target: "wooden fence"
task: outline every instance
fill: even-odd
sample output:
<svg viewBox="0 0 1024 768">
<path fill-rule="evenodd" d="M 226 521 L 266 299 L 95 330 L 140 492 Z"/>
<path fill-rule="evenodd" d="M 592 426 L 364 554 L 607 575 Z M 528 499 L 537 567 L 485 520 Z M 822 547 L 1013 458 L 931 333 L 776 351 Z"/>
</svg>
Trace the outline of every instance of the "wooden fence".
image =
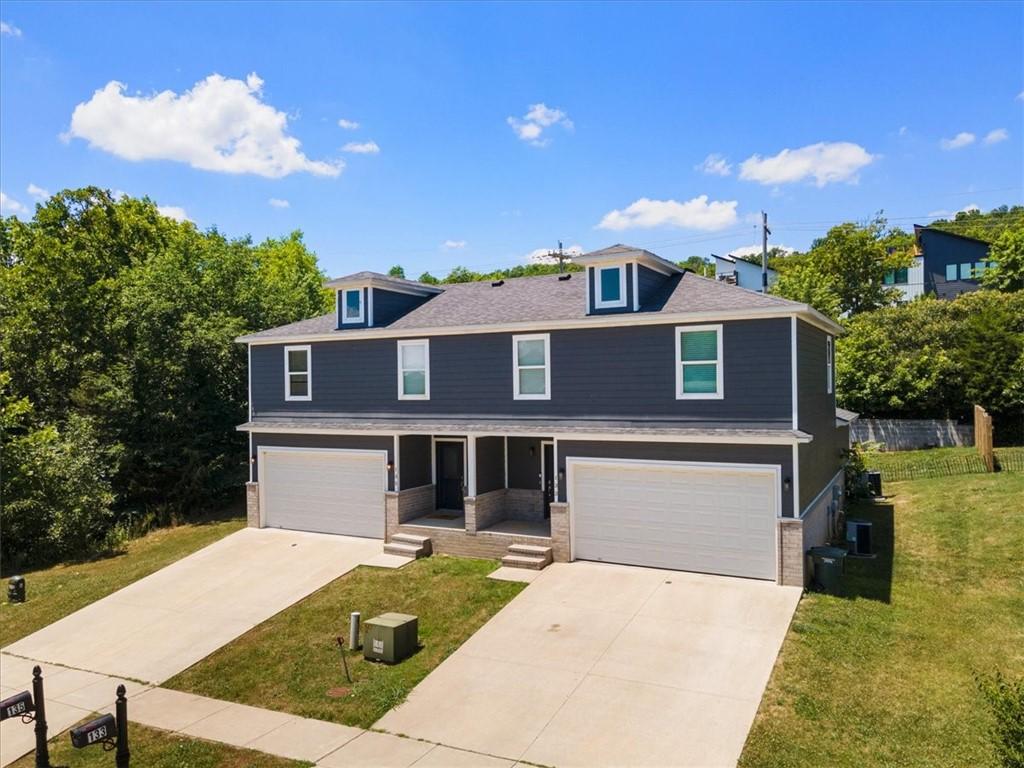
<svg viewBox="0 0 1024 768">
<path fill-rule="evenodd" d="M 974 405 L 974 434 L 976 450 L 981 457 L 987 472 L 995 472 L 995 457 L 993 449 L 993 441 L 992 418 L 981 405 Z"/>
</svg>

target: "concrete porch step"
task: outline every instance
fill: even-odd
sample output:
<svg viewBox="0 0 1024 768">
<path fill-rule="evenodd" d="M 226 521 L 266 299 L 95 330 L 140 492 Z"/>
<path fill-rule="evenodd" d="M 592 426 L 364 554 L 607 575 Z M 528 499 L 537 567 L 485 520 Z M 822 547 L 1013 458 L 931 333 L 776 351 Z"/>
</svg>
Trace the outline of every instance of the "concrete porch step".
<svg viewBox="0 0 1024 768">
<path fill-rule="evenodd" d="M 424 543 L 416 544 L 393 540 L 384 544 L 383 550 L 385 554 L 397 555 L 416 559 L 430 556 L 431 550 L 429 539 Z"/>
<path fill-rule="evenodd" d="M 550 556 L 544 557 L 525 555 L 509 554 L 502 557 L 501 561 L 504 566 L 518 568 L 523 568 L 533 570 L 541 570 L 551 563 Z"/>
<path fill-rule="evenodd" d="M 535 557 L 546 557 L 550 559 L 552 555 L 552 548 L 547 546 L 524 544 L 510 544 L 507 551 L 511 554 L 520 555 L 525 555 Z"/>
<path fill-rule="evenodd" d="M 431 546 L 431 537 L 420 535 L 400 532 L 391 535 L 391 541 L 416 546 L 424 546 L 429 550 Z"/>
</svg>

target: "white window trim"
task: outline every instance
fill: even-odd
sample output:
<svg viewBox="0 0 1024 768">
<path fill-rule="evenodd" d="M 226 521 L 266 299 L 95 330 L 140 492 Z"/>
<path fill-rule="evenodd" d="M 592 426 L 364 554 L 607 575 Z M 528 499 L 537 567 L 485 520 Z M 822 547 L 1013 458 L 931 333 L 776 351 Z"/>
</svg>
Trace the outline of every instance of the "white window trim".
<svg viewBox="0 0 1024 768">
<path fill-rule="evenodd" d="M 415 340 L 398 340 L 397 346 L 398 390 L 398 400 L 430 400 L 430 366 L 429 339 L 417 339 Z M 409 346 L 424 346 L 424 371 L 425 381 L 424 394 L 409 395 L 404 393 L 404 386 L 402 349 Z"/>
<path fill-rule="evenodd" d="M 724 366 L 723 345 L 723 326 L 719 324 L 707 325 L 679 326 L 675 327 L 675 355 L 674 359 L 675 371 L 675 392 L 677 400 L 719 400 L 724 398 L 723 371 Z M 707 364 L 713 361 L 694 361 L 685 364 L 681 359 L 681 333 L 686 332 L 697 332 L 699 331 L 716 331 L 717 346 L 716 371 L 716 393 L 686 393 L 682 392 L 683 384 L 683 366 L 689 364 Z"/>
<path fill-rule="evenodd" d="M 832 395 L 834 387 L 834 339 L 830 336 L 826 336 L 826 366 L 827 388 L 827 393 Z"/>
<path fill-rule="evenodd" d="M 623 308 L 627 306 L 626 285 L 626 270 L 628 265 L 624 264 L 612 264 L 614 265 L 597 266 L 595 269 L 595 284 L 594 289 L 595 305 L 595 309 Z M 619 270 L 619 299 L 611 301 L 603 301 L 601 292 L 602 282 L 601 276 L 603 271 L 614 269 Z"/>
<path fill-rule="evenodd" d="M 284 347 L 284 367 L 285 389 L 285 401 L 311 401 L 312 397 L 312 364 L 311 345 L 291 345 Z M 291 376 L 292 372 L 289 367 L 289 353 L 292 351 L 303 351 L 306 353 L 307 369 L 305 372 L 307 376 L 307 395 L 291 395 Z M 302 373 L 300 370 L 293 373 Z"/>
<path fill-rule="evenodd" d="M 551 400 L 551 377 L 550 333 L 537 334 L 512 335 L 513 372 L 513 394 L 514 400 Z M 534 341 L 539 340 L 544 341 L 544 351 L 545 361 L 543 366 L 545 373 L 545 392 L 541 394 L 521 394 L 519 390 L 519 372 L 521 367 L 532 369 L 541 368 L 537 365 L 520 366 L 518 362 L 518 342 L 523 341 Z"/>
<path fill-rule="evenodd" d="M 364 322 L 365 314 L 365 298 L 363 288 L 349 288 L 340 290 L 341 313 L 340 315 L 342 324 L 360 324 Z M 347 316 L 347 295 L 350 293 L 357 293 L 359 297 L 359 316 L 351 318 Z"/>
</svg>

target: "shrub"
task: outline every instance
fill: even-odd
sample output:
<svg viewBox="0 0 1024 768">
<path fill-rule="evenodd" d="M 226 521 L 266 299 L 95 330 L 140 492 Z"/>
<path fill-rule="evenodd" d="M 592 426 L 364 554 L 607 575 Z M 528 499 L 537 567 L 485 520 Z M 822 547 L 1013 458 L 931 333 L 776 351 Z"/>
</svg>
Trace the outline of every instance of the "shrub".
<svg viewBox="0 0 1024 768">
<path fill-rule="evenodd" d="M 979 689 L 995 717 L 990 733 L 994 742 L 996 753 L 1001 765 L 1005 768 L 1024 768 L 1024 678 L 1007 679 L 998 671 L 992 675 L 978 675 L 976 678 Z"/>
</svg>

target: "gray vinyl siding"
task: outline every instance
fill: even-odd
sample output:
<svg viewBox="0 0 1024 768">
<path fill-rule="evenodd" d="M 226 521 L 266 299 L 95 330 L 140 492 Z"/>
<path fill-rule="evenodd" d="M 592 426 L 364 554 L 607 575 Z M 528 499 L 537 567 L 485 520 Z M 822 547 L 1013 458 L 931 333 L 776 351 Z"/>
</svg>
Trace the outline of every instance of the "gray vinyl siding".
<svg viewBox="0 0 1024 768">
<path fill-rule="evenodd" d="M 841 429 L 836 428 L 834 385 L 832 394 L 827 393 L 826 345 L 827 333 L 801 320 L 797 320 L 797 352 L 798 418 L 799 429 L 813 435 L 813 441 L 799 447 L 800 472 L 799 477 L 801 511 L 811 502 L 838 471 L 842 463 Z"/>
<path fill-rule="evenodd" d="M 324 448 L 358 450 L 386 450 L 388 454 L 388 463 L 394 466 L 394 436 L 362 435 L 293 434 L 252 433 L 253 457 L 258 456 L 258 448 L 265 447 Z M 393 471 L 389 471 L 388 487 L 390 491 L 394 489 L 394 480 Z M 253 480 L 258 482 L 258 462 L 253 463 Z"/>
<path fill-rule="evenodd" d="M 566 501 L 566 459 L 570 457 L 670 461 L 714 462 L 780 465 L 783 482 L 782 493 L 782 515 L 790 518 L 793 512 L 792 477 L 792 447 L 788 445 L 723 444 L 619 442 L 611 441 L 569 441 L 559 440 L 557 444 L 558 490 L 559 500 Z"/>
<path fill-rule="evenodd" d="M 551 371 L 551 400 L 513 400 L 512 333 L 435 336 L 430 338 L 430 401 L 398 401 L 397 396 L 397 339 L 312 342 L 312 400 L 287 403 L 284 399 L 284 358 L 281 344 L 251 346 L 254 418 L 347 415 L 545 417 L 575 419 L 630 418 L 662 419 L 697 425 L 712 422 L 784 429 L 791 428 L 790 320 L 786 318 L 727 321 L 723 323 L 724 371 L 724 399 L 714 400 L 677 400 L 675 396 L 675 325 L 651 325 L 559 330 L 550 333 Z"/>
<path fill-rule="evenodd" d="M 541 465 L 542 459 L 541 438 L 508 437 L 508 480 L 510 488 L 529 489 L 533 490 L 541 488 Z"/>
<path fill-rule="evenodd" d="M 414 309 L 423 303 L 427 297 L 419 296 L 378 288 L 373 288 L 373 327 L 383 327 L 388 325 Z"/>
<path fill-rule="evenodd" d="M 626 272 L 625 286 L 626 307 L 620 307 L 600 309 L 596 309 L 597 273 L 597 268 L 588 266 L 588 286 L 590 315 L 617 314 L 632 312 L 633 280 L 633 271 L 631 263 L 620 265 L 607 265 L 611 266 L 618 266 Z"/>
<path fill-rule="evenodd" d="M 368 295 L 368 288 L 364 288 L 360 289 L 363 295 L 363 321 L 359 323 L 342 323 L 342 319 L 344 311 L 344 289 L 336 291 L 337 301 L 337 328 L 342 330 L 364 328 L 368 327 L 369 314 Z"/>
<path fill-rule="evenodd" d="M 400 459 L 399 464 L 399 483 L 401 489 L 408 489 L 430 484 L 432 480 L 432 469 L 431 465 L 432 449 L 430 436 L 424 435 L 404 435 L 399 438 Z"/>
<path fill-rule="evenodd" d="M 669 277 L 646 267 L 638 264 L 638 295 L 640 307 L 643 309 L 648 307 L 649 303 L 665 291 L 663 290 Z"/>
<path fill-rule="evenodd" d="M 476 440 L 476 494 L 481 494 L 500 489 L 505 487 L 504 470 L 505 465 L 504 452 L 504 437 L 484 437 Z"/>
</svg>

